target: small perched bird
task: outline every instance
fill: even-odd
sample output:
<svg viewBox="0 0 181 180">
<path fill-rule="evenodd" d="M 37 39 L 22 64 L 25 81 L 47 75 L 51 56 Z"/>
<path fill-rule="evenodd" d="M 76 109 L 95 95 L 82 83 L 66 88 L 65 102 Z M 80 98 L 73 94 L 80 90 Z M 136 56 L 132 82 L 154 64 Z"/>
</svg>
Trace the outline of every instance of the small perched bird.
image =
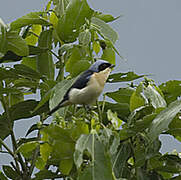
<svg viewBox="0 0 181 180">
<path fill-rule="evenodd" d="M 94 103 L 101 93 L 102 92 L 107 79 L 111 71 L 111 70 L 115 65 L 109 63 L 109 62 L 103 60 L 99 60 L 90 66 L 90 68 L 82 73 L 73 84 L 67 91 L 64 96 L 62 101 L 47 114 L 50 115 L 56 111 L 60 108 L 69 105 L 76 104 L 89 105 L 93 103 Z"/>
</svg>

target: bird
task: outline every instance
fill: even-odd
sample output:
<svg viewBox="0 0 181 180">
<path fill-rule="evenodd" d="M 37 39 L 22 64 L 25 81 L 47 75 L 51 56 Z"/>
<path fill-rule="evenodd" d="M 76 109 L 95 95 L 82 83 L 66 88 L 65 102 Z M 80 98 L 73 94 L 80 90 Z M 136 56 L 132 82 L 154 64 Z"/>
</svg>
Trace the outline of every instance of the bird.
<svg viewBox="0 0 181 180">
<path fill-rule="evenodd" d="M 90 105 L 94 103 L 100 95 L 104 88 L 104 86 L 107 80 L 112 69 L 115 65 L 108 62 L 102 59 L 98 60 L 90 66 L 91 67 L 82 73 L 80 75 L 75 81 L 65 94 L 62 101 L 56 106 L 51 110 L 48 113 L 48 115 L 51 115 L 60 108 L 63 107 L 74 104 L 85 105 Z"/>
</svg>

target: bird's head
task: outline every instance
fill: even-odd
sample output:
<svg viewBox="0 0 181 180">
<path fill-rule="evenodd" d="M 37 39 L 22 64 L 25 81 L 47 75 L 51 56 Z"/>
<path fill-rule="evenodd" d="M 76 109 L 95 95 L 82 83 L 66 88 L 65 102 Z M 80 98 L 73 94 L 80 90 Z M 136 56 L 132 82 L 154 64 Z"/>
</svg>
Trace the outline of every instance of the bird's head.
<svg viewBox="0 0 181 180">
<path fill-rule="evenodd" d="M 108 62 L 104 60 L 98 60 L 93 64 L 91 65 L 89 69 L 93 71 L 93 72 L 97 72 L 97 73 L 102 71 L 106 69 L 107 68 L 112 68 L 116 65 L 111 64 Z"/>
</svg>

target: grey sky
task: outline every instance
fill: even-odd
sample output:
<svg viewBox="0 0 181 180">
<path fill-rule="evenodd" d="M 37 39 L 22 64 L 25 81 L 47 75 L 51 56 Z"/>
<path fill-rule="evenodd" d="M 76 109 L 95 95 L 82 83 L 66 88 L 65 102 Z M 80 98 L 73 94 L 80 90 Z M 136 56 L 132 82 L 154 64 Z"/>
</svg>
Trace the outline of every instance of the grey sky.
<svg viewBox="0 0 181 180">
<path fill-rule="evenodd" d="M 181 7 L 181 0 L 107 0 L 88 0 L 90 6 L 97 10 L 105 13 L 109 13 L 115 16 L 125 15 L 110 25 L 119 33 L 119 39 L 116 44 L 116 46 L 123 57 L 127 58 L 127 63 L 117 57 L 118 64 L 115 70 L 124 72 L 131 70 L 139 74 L 152 74 L 152 78 L 157 82 L 160 83 L 168 80 L 175 79 L 181 80 Z M 37 11 L 41 10 L 47 1 L 43 0 L 1 0 L 0 7 L 0 17 L 7 23 L 8 23 L 32 11 Z M 162 137 L 164 144 L 169 144 L 169 147 L 165 146 L 164 152 L 168 150 L 169 151 L 176 148 L 181 151 L 180 145 L 178 145 L 175 141 L 171 141 L 167 138 Z M 26 127 L 24 127 L 24 123 L 19 121 L 16 127 L 18 136 L 23 134 L 24 135 Z M 3 161 L 7 161 L 8 157 L 2 157 L 0 161 L 0 166 Z M 27 128 L 29 125 L 27 120 L 27 122 Z M 22 128 L 22 131 L 18 130 Z"/>
</svg>

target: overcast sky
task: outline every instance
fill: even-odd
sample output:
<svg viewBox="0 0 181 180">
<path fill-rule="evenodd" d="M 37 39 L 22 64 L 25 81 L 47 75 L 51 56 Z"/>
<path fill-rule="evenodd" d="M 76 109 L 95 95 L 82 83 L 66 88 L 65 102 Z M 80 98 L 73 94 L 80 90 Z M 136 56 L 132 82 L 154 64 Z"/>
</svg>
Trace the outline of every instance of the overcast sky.
<svg viewBox="0 0 181 180">
<path fill-rule="evenodd" d="M 117 57 L 118 64 L 116 68 L 117 71 L 125 72 L 131 70 L 139 74 L 152 74 L 151 78 L 152 78 L 158 83 L 173 79 L 181 80 L 181 7 L 181 0 L 109 0 L 88 0 L 89 5 L 94 9 L 105 13 L 109 13 L 115 16 L 125 15 L 110 25 L 119 33 L 119 39 L 116 44 L 117 47 L 121 55 L 127 59 L 127 63 Z M 1 0 L 0 9 L 0 16 L 4 21 L 5 23 L 9 23 L 18 18 L 32 11 L 39 11 L 44 7 L 47 1 L 43 0 Z M 169 143 L 169 146 L 164 146 L 163 152 L 170 151 L 175 148 L 181 152 L 181 147 L 174 141 L 169 141 L 173 137 L 162 138 L 162 139 L 165 145 Z M 17 137 L 25 133 L 24 123 L 19 121 L 16 126 L 17 132 Z M 0 159 L 0 164 L 8 161 L 8 158 L 3 155 Z"/>
</svg>

